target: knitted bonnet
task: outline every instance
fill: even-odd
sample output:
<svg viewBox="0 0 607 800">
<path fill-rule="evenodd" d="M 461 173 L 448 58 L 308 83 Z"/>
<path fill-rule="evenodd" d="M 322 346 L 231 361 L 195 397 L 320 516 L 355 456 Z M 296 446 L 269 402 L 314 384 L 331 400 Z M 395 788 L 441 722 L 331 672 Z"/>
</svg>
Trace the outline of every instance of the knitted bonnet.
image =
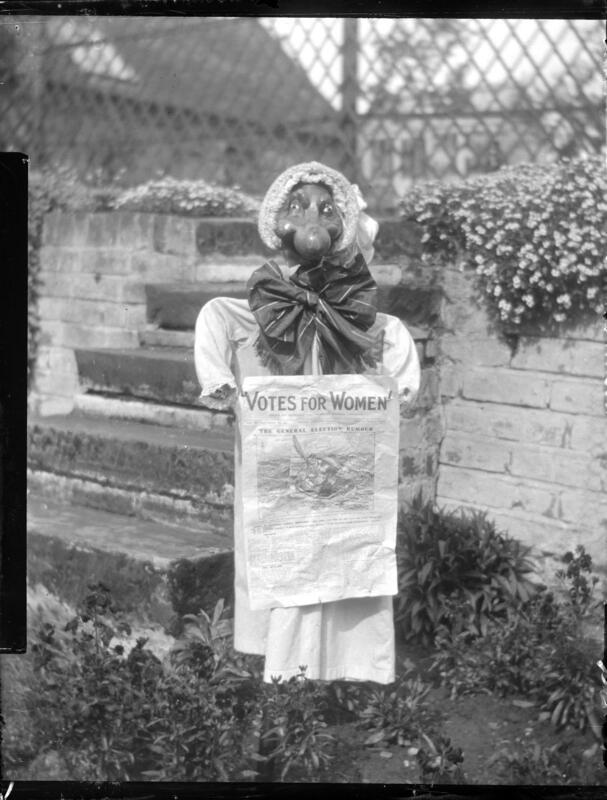
<svg viewBox="0 0 607 800">
<path fill-rule="evenodd" d="M 361 211 L 366 206 L 357 186 L 352 184 L 339 172 L 316 161 L 294 165 L 279 175 L 270 186 L 261 204 L 258 220 L 258 230 L 263 243 L 272 250 L 281 248 L 281 241 L 275 232 L 279 215 L 285 204 L 290 191 L 299 183 L 323 184 L 331 190 L 336 208 L 342 222 L 343 229 L 334 246 L 335 253 L 340 254 L 351 252 L 354 246 L 362 244 L 361 237 L 370 244 L 377 233 L 377 224 Z M 370 247 L 371 256 L 373 251 Z"/>
</svg>

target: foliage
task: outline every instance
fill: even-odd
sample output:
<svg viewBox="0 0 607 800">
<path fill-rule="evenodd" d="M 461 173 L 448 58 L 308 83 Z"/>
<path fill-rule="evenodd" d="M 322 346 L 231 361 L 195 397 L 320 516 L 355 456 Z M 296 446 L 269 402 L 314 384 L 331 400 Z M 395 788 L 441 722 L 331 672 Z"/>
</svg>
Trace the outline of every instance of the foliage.
<svg viewBox="0 0 607 800">
<path fill-rule="evenodd" d="M 322 711 L 325 701 L 325 690 L 316 683 L 305 679 L 306 666 L 300 666 L 300 673 L 284 682 L 279 679 L 274 680 L 264 692 L 263 717 L 262 745 L 269 762 L 268 775 L 284 780 L 291 771 L 298 768 L 309 781 L 331 762 L 331 755 L 327 747 L 334 739 L 327 731 Z"/>
<path fill-rule="evenodd" d="M 548 331 L 565 322 L 574 324 L 602 312 L 602 285 L 607 277 L 607 179 L 602 159 L 597 156 L 563 161 L 550 165 L 523 165 L 504 168 L 491 174 L 451 183 L 432 182 L 414 187 L 402 203 L 402 217 L 415 220 L 423 226 L 424 261 L 452 262 L 459 258 L 466 267 L 474 271 L 478 292 L 485 298 L 489 311 L 503 332 L 514 332 L 525 326 Z"/>
<path fill-rule="evenodd" d="M 164 663 L 145 647 L 146 641 L 140 638 L 129 652 L 119 638 L 132 633 L 119 610 L 114 607 L 106 585 L 92 585 L 80 611 L 60 632 L 51 624 L 43 625 L 33 646 L 36 680 L 28 694 L 27 705 L 34 722 L 36 740 L 32 748 L 41 754 L 55 748 L 63 754 L 74 778 L 170 780 L 237 780 L 256 776 L 258 763 L 270 761 L 282 779 L 293 771 L 302 770 L 307 776 L 329 762 L 329 740 L 318 704 L 318 686 L 300 676 L 279 686 L 262 683 L 260 659 L 235 653 L 230 646 L 230 622 L 221 618 L 224 605 L 220 601 L 211 618 L 203 612 L 184 620 L 183 634 Z M 258 753 L 260 739 L 272 743 L 266 756 Z"/>
<path fill-rule="evenodd" d="M 449 738 L 440 735 L 435 742 L 424 733 L 423 738 L 427 746 L 419 749 L 416 755 L 420 771 L 420 775 L 423 782 L 440 783 L 461 784 L 466 782 L 462 766 L 464 759 L 462 750 L 453 746 Z"/>
<path fill-rule="evenodd" d="M 536 592 L 535 584 L 527 577 L 533 568 L 528 556 L 529 551 L 516 540 L 497 532 L 494 525 L 484 513 L 474 512 L 435 510 L 431 503 L 424 503 L 418 495 L 399 519 L 396 549 L 398 569 L 399 591 L 395 605 L 395 619 L 406 639 L 431 645 L 440 626 L 445 626 L 452 632 L 485 633 L 492 619 L 505 619 Z"/>
<path fill-rule="evenodd" d="M 387 744 L 410 745 L 426 733 L 433 731 L 440 721 L 440 712 L 430 705 L 428 697 L 431 687 L 413 672 L 413 665 L 405 660 L 402 671 L 394 683 L 386 686 L 371 684 L 367 684 L 363 690 L 358 706 L 358 719 L 362 727 L 372 731 L 367 740 L 366 744 Z"/>
<path fill-rule="evenodd" d="M 374 60 L 374 70 L 378 79 L 372 88 L 372 106 L 375 111 L 397 108 L 401 110 L 414 107 L 418 113 L 423 110 L 430 112 L 446 108 L 462 110 L 463 106 L 469 106 L 471 90 L 465 85 L 466 60 L 461 58 L 465 55 L 470 31 L 468 21 L 463 19 L 435 18 L 426 20 L 410 19 L 393 20 L 390 31 L 377 31 L 375 38 L 376 53 Z"/>
<path fill-rule="evenodd" d="M 597 761 L 598 745 L 594 745 L 582 753 L 582 759 L 572 752 L 568 742 L 562 741 L 548 747 L 537 743 L 514 746 L 507 744 L 502 745 L 490 759 L 488 763 L 500 783 L 521 785 L 526 784 L 546 785 L 603 784 L 598 774 L 593 775 L 592 760 Z"/>
<path fill-rule="evenodd" d="M 584 622 L 592 613 L 595 606 L 591 590 L 596 581 L 588 582 L 583 573 L 590 573 L 592 561 L 580 545 L 574 554 L 569 552 L 562 558 L 568 569 L 561 574 L 569 585 L 560 603 L 553 593 L 543 589 L 521 606 L 517 616 L 504 620 L 493 620 L 484 636 L 476 637 L 467 632 L 455 634 L 444 628 L 437 637 L 437 652 L 431 668 L 440 676 L 441 683 L 450 689 L 452 697 L 467 693 L 495 692 L 502 696 L 520 694 L 534 701 L 540 710 L 539 719 L 550 721 L 558 730 L 569 726 L 584 732 L 590 725 L 596 731 L 600 725 L 596 713 L 599 679 L 595 664 L 596 644 L 584 634 Z"/>
<path fill-rule="evenodd" d="M 120 209 L 191 216 L 226 217 L 251 217 L 257 214 L 259 207 L 259 201 L 235 188 L 229 188 L 213 185 L 203 180 L 179 180 L 169 177 L 160 178 L 123 191 L 113 203 L 113 207 Z"/>
</svg>

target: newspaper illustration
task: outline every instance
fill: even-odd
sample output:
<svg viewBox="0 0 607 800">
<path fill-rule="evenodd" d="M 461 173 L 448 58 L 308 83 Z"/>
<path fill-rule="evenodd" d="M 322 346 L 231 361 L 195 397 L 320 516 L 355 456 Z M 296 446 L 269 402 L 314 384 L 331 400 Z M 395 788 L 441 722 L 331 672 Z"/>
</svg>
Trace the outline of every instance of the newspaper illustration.
<svg viewBox="0 0 607 800">
<path fill-rule="evenodd" d="M 323 376 L 270 376 L 245 378 L 238 404 L 242 436 L 242 504 L 249 597 L 252 609 L 313 604 L 363 596 L 393 595 L 397 592 L 395 548 L 397 507 L 399 410 L 397 387 L 394 379 L 382 376 L 331 375 Z"/>
</svg>

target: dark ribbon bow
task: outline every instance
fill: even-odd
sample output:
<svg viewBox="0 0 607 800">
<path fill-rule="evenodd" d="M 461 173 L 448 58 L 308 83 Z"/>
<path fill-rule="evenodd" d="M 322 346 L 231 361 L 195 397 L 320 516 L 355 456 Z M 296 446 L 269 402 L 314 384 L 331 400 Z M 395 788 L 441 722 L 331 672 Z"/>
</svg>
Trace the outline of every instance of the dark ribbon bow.
<svg viewBox="0 0 607 800">
<path fill-rule="evenodd" d="M 367 366 L 374 366 L 377 360 L 373 352 L 377 343 L 376 337 L 367 333 L 376 318 L 377 286 L 370 273 L 363 257 L 359 254 L 347 268 L 325 262 L 313 268 L 300 268 L 288 279 L 284 278 L 278 265 L 272 261 L 267 262 L 252 274 L 247 285 L 249 306 L 254 314 L 260 329 L 257 346 L 262 362 L 280 374 L 293 375 L 302 373 L 305 359 L 311 349 L 315 334 L 318 334 L 320 362 L 324 373 L 360 372 Z"/>
</svg>

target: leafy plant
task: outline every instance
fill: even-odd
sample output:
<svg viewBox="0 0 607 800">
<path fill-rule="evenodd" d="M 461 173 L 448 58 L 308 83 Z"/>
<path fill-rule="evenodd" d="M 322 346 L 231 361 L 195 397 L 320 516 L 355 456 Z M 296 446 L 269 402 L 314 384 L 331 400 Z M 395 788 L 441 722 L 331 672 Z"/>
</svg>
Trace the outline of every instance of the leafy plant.
<svg viewBox="0 0 607 800">
<path fill-rule="evenodd" d="M 305 679 L 305 672 L 284 683 L 267 684 L 262 681 L 262 658 L 235 653 L 231 645 L 231 621 L 222 619 L 223 601 L 218 602 L 211 617 L 203 612 L 185 617 L 181 636 L 164 662 L 157 659 L 141 637 L 129 651 L 120 637 L 133 635 L 130 628 L 112 601 L 108 588 L 101 583 L 92 585 L 77 615 L 59 632 L 53 624 L 42 625 L 33 645 L 35 680 L 27 695 L 27 706 L 35 732 L 31 752 L 43 753 L 58 749 L 75 779 L 129 780 L 236 780 L 254 777 L 267 764 L 279 780 L 299 771 L 311 778 L 330 762 L 332 737 L 324 730 L 325 688 Z"/>
<path fill-rule="evenodd" d="M 538 743 L 514 744 L 506 743 L 489 759 L 488 766 L 494 770 L 501 783 L 514 784 L 598 785 L 604 784 L 604 779 L 600 772 L 603 768 L 597 764 L 598 744 L 592 746 L 582 753 L 582 758 L 572 752 L 570 742 L 562 741 L 548 747 Z M 593 762 L 597 765 L 598 769 L 593 769 Z"/>
<path fill-rule="evenodd" d="M 278 775 L 281 781 L 295 770 L 302 772 L 310 780 L 331 762 L 330 745 L 333 741 L 333 736 L 327 732 L 322 710 L 325 702 L 323 688 L 305 678 L 306 667 L 301 665 L 299 674 L 286 681 L 274 680 L 264 691 L 262 714 L 263 718 L 262 745 L 269 763 L 266 774 Z"/>
<path fill-rule="evenodd" d="M 259 207 L 259 201 L 237 189 L 213 185 L 201 179 L 193 181 L 179 180 L 169 177 L 164 177 L 124 190 L 113 202 L 113 208 L 157 213 L 178 214 L 189 216 L 204 216 L 251 217 L 257 214 Z"/>
<path fill-rule="evenodd" d="M 421 782 L 440 783 L 461 784 L 466 782 L 462 766 L 464 759 L 462 750 L 453 746 L 450 739 L 441 735 L 434 741 L 423 733 L 423 738 L 427 746 L 419 749 L 416 755 L 420 772 Z"/>
<path fill-rule="evenodd" d="M 589 726 L 597 732 L 600 725 L 596 712 L 599 680 L 595 667 L 596 644 L 585 635 L 581 622 L 592 607 L 592 590 L 595 580 L 588 582 L 582 573 L 590 571 L 592 563 L 582 546 L 575 557 L 569 552 L 562 559 L 571 569 L 562 572 L 571 585 L 560 603 L 551 592 L 544 589 L 520 607 L 518 615 L 506 620 L 494 620 L 483 637 L 476 637 L 468 633 L 453 634 L 444 627 L 437 638 L 437 652 L 430 668 L 439 675 L 441 683 L 450 689 L 452 697 L 467 693 L 495 692 L 502 696 L 522 694 L 537 703 L 540 719 L 547 720 L 558 729 L 573 727 L 584 732 Z"/>
<path fill-rule="evenodd" d="M 415 220 L 423 226 L 424 261 L 453 262 L 461 257 L 464 265 L 475 272 L 479 292 L 504 333 L 520 330 L 523 325 L 549 330 L 562 323 L 577 324 L 586 317 L 593 318 L 602 312 L 602 283 L 607 275 L 607 176 L 602 156 L 562 160 L 557 164 L 505 167 L 494 173 L 457 182 L 420 184 L 409 191 L 401 209 L 404 218 Z"/>
<path fill-rule="evenodd" d="M 440 712 L 430 705 L 428 698 L 431 686 L 423 681 L 419 675 L 414 674 L 413 665 L 406 661 L 403 665 L 403 670 L 394 683 L 387 686 L 368 684 L 363 693 L 363 699 L 360 703 L 357 716 L 361 726 L 372 731 L 366 742 L 368 744 L 388 744 L 409 745 L 423 734 L 434 729 L 440 719 Z"/>
<path fill-rule="evenodd" d="M 451 512 L 435 510 L 431 503 L 424 504 L 419 494 L 406 512 L 401 513 L 398 526 L 396 551 L 398 568 L 399 591 L 395 605 L 395 619 L 405 638 L 431 646 L 440 627 L 445 626 L 453 632 L 486 633 L 491 619 L 505 619 L 538 590 L 528 576 L 534 568 L 528 557 L 530 550 L 517 541 L 497 532 L 494 525 L 483 512 Z"/>
</svg>

